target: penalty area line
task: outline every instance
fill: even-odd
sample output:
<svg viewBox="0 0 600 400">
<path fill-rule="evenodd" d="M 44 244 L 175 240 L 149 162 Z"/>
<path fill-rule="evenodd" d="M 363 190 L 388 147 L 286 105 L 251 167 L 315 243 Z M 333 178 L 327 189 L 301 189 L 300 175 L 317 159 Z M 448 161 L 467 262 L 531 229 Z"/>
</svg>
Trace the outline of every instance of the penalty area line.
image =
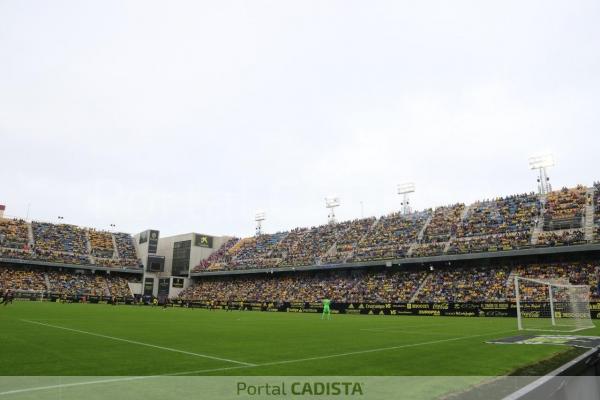
<svg viewBox="0 0 600 400">
<path fill-rule="evenodd" d="M 242 365 L 248 367 L 256 366 L 256 364 L 239 361 L 220 357 L 186 351 L 178 349 L 155 345 L 138 341 L 116 337 L 92 332 L 86 331 L 55 325 L 39 322 L 37 321 L 21 319 L 22 322 L 68 331 L 118 341 L 153 348 L 161 350 L 173 352 L 197 357 L 232 363 Z"/>
</svg>

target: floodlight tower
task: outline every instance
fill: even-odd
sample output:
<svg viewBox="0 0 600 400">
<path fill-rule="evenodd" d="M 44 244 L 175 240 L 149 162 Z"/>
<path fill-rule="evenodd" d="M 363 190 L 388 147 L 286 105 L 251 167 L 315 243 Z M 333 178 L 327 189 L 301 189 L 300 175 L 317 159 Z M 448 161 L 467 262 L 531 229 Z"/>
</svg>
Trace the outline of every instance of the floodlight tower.
<svg viewBox="0 0 600 400">
<path fill-rule="evenodd" d="M 529 163 L 530 169 L 534 170 L 538 170 L 539 175 L 537 179 L 538 185 L 538 191 L 540 195 L 545 195 L 552 190 L 547 173 L 547 168 L 555 166 L 554 159 L 553 155 L 549 154 L 529 157 Z"/>
<path fill-rule="evenodd" d="M 397 193 L 402 196 L 402 210 L 403 214 L 410 214 L 411 210 L 409 202 L 409 194 L 415 192 L 415 184 L 411 182 L 412 183 L 405 183 L 397 185 Z"/>
<path fill-rule="evenodd" d="M 256 229 L 256 236 L 258 236 L 262 234 L 262 222 L 267 219 L 266 218 L 266 213 L 263 211 L 257 211 L 255 215 Z"/>
<path fill-rule="evenodd" d="M 329 209 L 328 220 L 329 223 L 334 223 L 336 222 L 335 217 L 335 213 L 334 211 L 336 207 L 340 206 L 340 201 L 339 197 L 335 196 L 329 196 L 325 198 L 326 208 L 328 208 Z"/>
</svg>

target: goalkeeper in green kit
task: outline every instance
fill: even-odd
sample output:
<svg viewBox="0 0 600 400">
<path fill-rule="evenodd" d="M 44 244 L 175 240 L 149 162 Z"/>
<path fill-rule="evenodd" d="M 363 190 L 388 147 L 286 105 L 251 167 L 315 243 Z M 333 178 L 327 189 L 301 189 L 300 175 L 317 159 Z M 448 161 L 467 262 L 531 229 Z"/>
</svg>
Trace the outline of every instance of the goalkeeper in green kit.
<svg viewBox="0 0 600 400">
<path fill-rule="evenodd" d="M 327 315 L 327 319 L 329 320 L 331 319 L 331 315 L 330 306 L 331 300 L 329 299 L 323 299 L 323 310 L 321 319 L 324 319 L 325 315 Z"/>
</svg>

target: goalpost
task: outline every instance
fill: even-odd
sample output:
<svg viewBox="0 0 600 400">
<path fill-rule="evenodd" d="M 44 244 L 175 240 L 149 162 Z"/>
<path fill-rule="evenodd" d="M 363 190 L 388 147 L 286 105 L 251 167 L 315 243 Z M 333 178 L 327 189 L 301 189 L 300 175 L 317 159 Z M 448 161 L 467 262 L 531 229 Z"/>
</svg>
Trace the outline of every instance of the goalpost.
<svg viewBox="0 0 600 400">
<path fill-rule="evenodd" d="M 514 276 L 514 285 L 517 310 L 518 330 L 536 330 L 572 332 L 595 327 L 591 318 L 589 301 L 590 287 L 586 285 L 572 285 L 567 282 L 533 279 Z"/>
</svg>

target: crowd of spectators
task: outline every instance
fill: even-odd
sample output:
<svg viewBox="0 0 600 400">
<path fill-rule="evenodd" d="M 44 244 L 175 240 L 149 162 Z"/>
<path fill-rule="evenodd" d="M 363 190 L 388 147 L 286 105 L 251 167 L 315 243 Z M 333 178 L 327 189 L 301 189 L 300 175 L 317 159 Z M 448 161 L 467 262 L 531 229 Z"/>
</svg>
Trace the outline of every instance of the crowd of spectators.
<svg viewBox="0 0 600 400">
<path fill-rule="evenodd" d="M 422 241 L 425 243 L 435 243 L 446 242 L 450 240 L 450 238 L 456 234 L 465 206 L 463 203 L 458 203 L 453 205 L 440 207 L 436 208 L 431 219 L 424 232 Z"/>
<path fill-rule="evenodd" d="M 85 254 L 77 253 L 68 253 L 64 252 L 41 249 L 39 249 L 36 245 L 31 253 L 23 253 L 28 254 L 27 259 L 29 259 L 47 262 L 68 264 L 83 265 L 90 265 L 91 263 L 89 255 Z"/>
<path fill-rule="evenodd" d="M 319 302 L 326 297 L 334 302 L 361 303 L 365 302 L 386 303 L 413 302 L 417 303 L 438 302 L 474 302 L 514 300 L 514 275 L 518 276 L 579 285 L 589 285 L 592 300 L 599 300 L 598 286 L 600 273 L 600 263 L 575 262 L 571 263 L 533 264 L 514 266 L 503 265 L 495 266 L 456 267 L 452 266 L 430 270 L 372 270 L 328 271 L 253 275 L 203 278 L 180 294 L 181 299 L 196 300 L 276 302 Z M 525 285 L 530 288 L 523 293 L 526 299 L 539 301 L 547 299 L 547 285 Z"/>
<path fill-rule="evenodd" d="M 99 231 L 92 229 L 88 230 L 91 248 L 91 252 L 94 257 L 109 258 L 113 258 L 114 252 L 114 247 L 112 233 L 104 231 Z"/>
<path fill-rule="evenodd" d="M 338 237 L 335 243 L 331 253 L 321 257 L 321 263 L 326 264 L 343 263 L 352 255 L 361 238 L 363 238 L 377 220 L 373 217 L 350 221 L 346 229 L 339 233 Z"/>
<path fill-rule="evenodd" d="M 371 218 L 349 221 L 309 228 L 297 228 L 282 234 L 266 235 L 238 240 L 223 252 L 219 252 L 198 266 L 195 271 L 214 270 L 288 267 L 335 264 L 350 262 L 383 261 L 408 257 L 423 257 L 440 255 L 517 250 L 531 248 L 532 234 L 542 219 L 543 206 L 536 193 L 524 193 L 476 202 L 468 207 L 461 203 L 410 214 L 394 213 L 377 219 Z M 549 193 L 546 200 L 544 219 L 545 232 L 538 236 L 537 247 L 583 243 L 584 238 L 580 232 L 565 233 L 554 229 L 577 220 L 581 224 L 582 213 L 588 197 L 586 188 L 581 186 Z M 595 187 L 600 187 L 600 183 L 595 183 Z"/>
<path fill-rule="evenodd" d="M 0 219 L 0 256 L 7 258 L 34 260 L 48 262 L 81 265 L 96 265 L 106 267 L 139 267 L 140 263 L 131 235 L 123 233 L 115 233 L 113 242 L 113 233 L 91 229 L 87 230 L 76 226 L 64 224 L 53 224 L 33 221 L 31 225 L 33 236 L 33 245 L 29 247 L 29 230 L 27 221 L 15 219 Z M 94 263 L 90 257 L 94 256 Z"/>
<path fill-rule="evenodd" d="M 447 254 L 459 254 L 485 252 L 507 251 L 525 249 L 531 247 L 531 233 L 528 231 L 522 231 L 496 235 L 481 236 L 464 239 L 453 239 L 450 243 Z"/>
<path fill-rule="evenodd" d="M 50 292 L 64 294 L 71 296 L 76 295 L 87 295 L 108 296 L 110 294 L 106 278 L 100 275 L 80 273 L 76 273 L 59 271 L 51 271 L 46 273 L 48 279 Z"/>
<path fill-rule="evenodd" d="M 0 293 L 6 290 L 29 291 L 42 291 L 46 290 L 46 283 L 43 274 L 35 270 L 27 268 L 15 268 L 0 266 Z"/>
<path fill-rule="evenodd" d="M 122 297 L 127 297 L 132 295 L 131 291 L 128 283 L 131 282 L 122 277 L 116 276 L 110 276 L 107 280 L 110 294 L 113 296 Z"/>
<path fill-rule="evenodd" d="M 436 256 L 444 254 L 445 248 L 447 243 L 443 242 L 435 242 L 433 243 L 423 243 L 415 244 L 410 255 L 412 257 L 419 257 Z"/>
<path fill-rule="evenodd" d="M 425 276 L 424 272 L 413 272 L 397 273 L 386 271 L 382 271 L 374 273 L 363 271 L 329 271 L 329 272 L 250 276 L 204 279 L 180 293 L 180 297 L 184 299 L 198 299 L 203 300 L 228 301 L 289 302 L 318 302 L 325 298 L 329 298 L 335 302 L 407 302 L 416 291 Z"/>
<path fill-rule="evenodd" d="M 27 224 L 24 220 L 16 219 L 4 219 L 0 218 L 0 247 L 19 249 L 27 249 L 29 242 L 29 237 Z"/>
<path fill-rule="evenodd" d="M 127 260 L 131 266 L 131 263 L 139 264 L 138 258 L 133 239 L 131 235 L 127 233 L 113 233 L 116 243 L 118 258 L 122 260 Z"/>
<path fill-rule="evenodd" d="M 576 262 L 574 263 L 534 264 L 517 266 L 513 270 L 513 274 L 523 278 L 529 278 L 563 284 L 580 285 L 588 285 L 590 288 L 590 298 L 596 300 L 600 299 L 600 295 L 598 291 L 598 280 L 600 272 L 600 264 L 596 263 L 582 262 Z M 549 299 L 548 287 L 540 284 L 523 281 L 519 286 L 519 294 L 524 301 L 540 301 Z M 515 293 L 514 284 L 508 284 L 507 299 L 515 301 Z"/>
<path fill-rule="evenodd" d="M 81 254 L 88 254 L 85 230 L 76 226 L 67 224 L 53 224 L 33 221 L 32 225 L 35 247 L 36 249 L 46 251 L 61 252 Z"/>
<path fill-rule="evenodd" d="M 579 184 L 576 188 L 562 188 L 561 190 L 552 192 L 547 195 L 546 208 L 544 216 L 544 230 L 552 230 L 576 228 L 581 227 L 582 218 L 587 200 L 587 188 Z"/>
<path fill-rule="evenodd" d="M 321 262 L 321 258 L 335 243 L 341 233 L 346 231 L 350 224 L 349 220 L 341 223 L 333 223 L 310 228 L 304 231 L 302 235 L 299 235 L 297 241 L 289 240 L 289 236 L 283 240 L 277 250 L 279 255 L 283 256 L 281 263 L 282 266 L 292 266 L 313 265 Z"/>
<path fill-rule="evenodd" d="M 276 267 L 280 260 L 271 254 L 286 235 L 285 233 L 277 233 L 275 234 L 265 234 L 243 239 L 236 242 L 226 254 L 225 259 L 219 261 L 219 266 L 213 265 L 208 269 L 235 269 Z"/>
<path fill-rule="evenodd" d="M 131 259 L 106 258 L 101 258 L 97 257 L 94 260 L 94 265 L 110 268 L 119 268 L 123 267 L 132 268 L 140 268 L 141 266 L 139 260 Z"/>
<path fill-rule="evenodd" d="M 582 244 L 586 243 L 584 230 L 576 229 L 574 230 L 567 230 L 555 232 L 553 231 L 541 232 L 538 237 L 537 247 L 550 247 L 570 245 L 575 245 Z"/>
<path fill-rule="evenodd" d="M 419 233 L 430 215 L 431 211 L 426 209 L 426 211 L 414 213 L 406 215 L 399 213 L 394 213 L 380 218 L 376 222 L 372 229 L 362 239 L 358 244 L 350 261 L 371 261 L 401 258 L 405 257 L 412 243 L 416 240 Z"/>
<path fill-rule="evenodd" d="M 479 201 L 470 206 L 465 217 L 457 229 L 456 236 L 460 238 L 487 235 L 496 235 L 517 232 L 531 231 L 532 227 L 539 216 L 541 208 L 541 204 L 537 195 L 533 193 L 516 195 L 484 201 Z"/>
<path fill-rule="evenodd" d="M 77 272 L 73 270 L 46 270 L 39 268 L 15 267 L 10 267 L 0 266 L 0 292 L 5 290 L 18 291 L 34 291 L 72 296 L 80 295 L 115 296 L 131 296 L 131 292 L 128 284 L 129 280 L 121 276 Z"/>
<path fill-rule="evenodd" d="M 431 273 L 417 294 L 415 302 L 474 302 L 503 300 L 506 296 L 507 279 L 509 275 L 509 269 L 505 267 L 491 268 L 451 268 L 435 271 Z"/>
<path fill-rule="evenodd" d="M 235 244 L 241 240 L 237 237 L 233 237 L 229 239 L 222 245 L 206 259 L 202 260 L 199 264 L 192 269 L 192 272 L 196 272 L 209 269 L 209 267 L 216 270 L 223 269 L 223 264 L 227 265 L 226 264 L 231 261 L 231 253 L 230 251 Z"/>
</svg>

